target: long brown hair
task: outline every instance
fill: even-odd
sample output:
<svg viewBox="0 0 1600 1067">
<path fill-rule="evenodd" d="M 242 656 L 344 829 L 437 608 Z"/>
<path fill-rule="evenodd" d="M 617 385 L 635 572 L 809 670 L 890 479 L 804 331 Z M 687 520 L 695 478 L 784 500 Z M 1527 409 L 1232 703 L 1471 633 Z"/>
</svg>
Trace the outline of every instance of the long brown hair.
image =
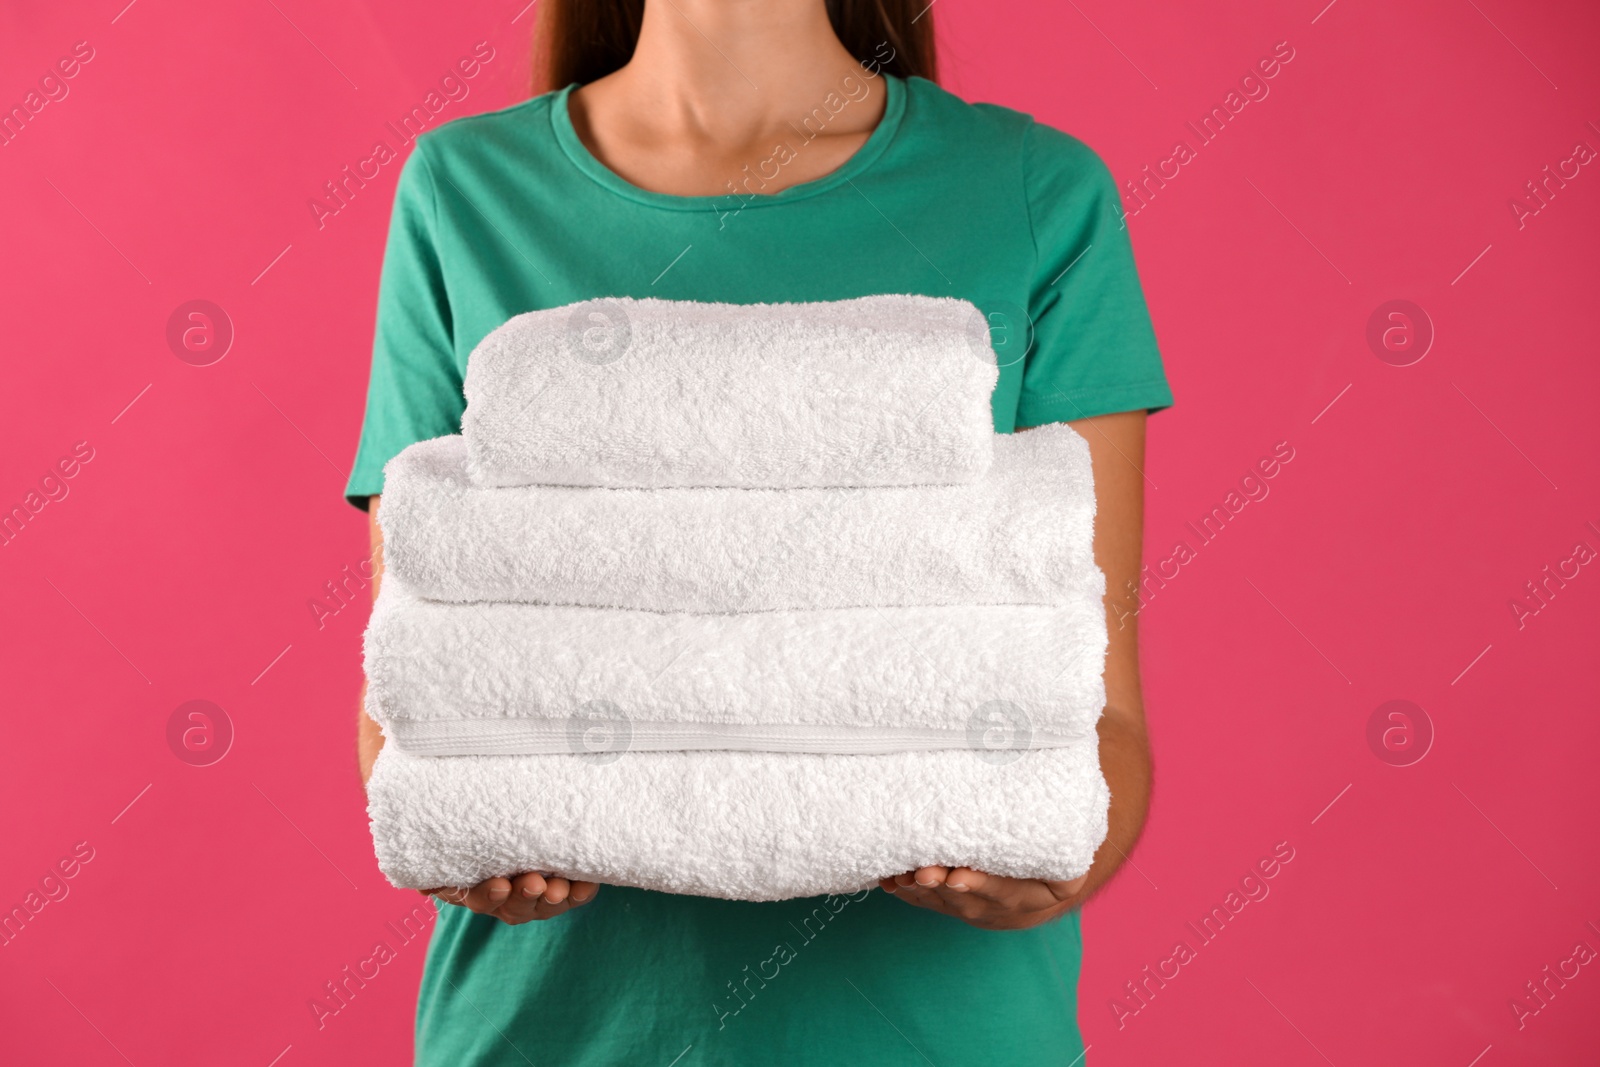
<svg viewBox="0 0 1600 1067">
<path fill-rule="evenodd" d="M 539 93 L 560 89 L 571 83 L 587 84 L 619 69 L 631 59 L 639 35 L 645 0 L 540 0 L 534 28 L 533 91 Z M 874 62 L 880 70 L 901 77 L 918 76 L 936 81 L 937 71 L 931 5 L 924 0 L 825 0 L 830 21 L 841 42 L 860 63 Z"/>
</svg>

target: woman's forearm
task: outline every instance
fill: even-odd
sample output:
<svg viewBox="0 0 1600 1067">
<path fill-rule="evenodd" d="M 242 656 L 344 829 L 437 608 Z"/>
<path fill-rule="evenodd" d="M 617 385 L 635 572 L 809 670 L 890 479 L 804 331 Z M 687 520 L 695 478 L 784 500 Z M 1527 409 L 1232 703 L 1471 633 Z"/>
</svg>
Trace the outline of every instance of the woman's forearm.
<svg viewBox="0 0 1600 1067">
<path fill-rule="evenodd" d="M 357 755 L 360 778 L 364 786 L 370 777 L 373 766 L 383 745 L 384 739 L 380 728 L 365 712 L 366 683 L 364 681 L 358 708 L 357 739 Z"/>
<path fill-rule="evenodd" d="M 1141 574 L 1145 433 L 1145 413 L 1140 412 L 1098 417 L 1073 424 L 1090 443 L 1098 503 L 1095 536 L 1095 557 L 1105 575 L 1108 646 L 1104 675 L 1107 703 L 1098 725 L 1101 766 L 1111 794 L 1107 838 L 1097 853 L 1086 884 L 1073 901 L 1079 904 L 1106 882 L 1128 858 L 1143 828 L 1150 803 L 1152 766 L 1142 694 L 1138 648 L 1138 615 L 1127 609 Z"/>
<path fill-rule="evenodd" d="M 381 729 L 367 714 L 365 708 L 367 684 L 363 681 L 358 707 L 357 736 L 357 750 L 358 768 L 363 787 L 368 780 L 384 740 Z M 383 575 L 383 547 L 382 532 L 377 520 L 382 496 L 372 495 L 368 501 L 370 562 L 373 572 L 371 583 L 371 593 L 374 603 L 377 598 Z"/>
<path fill-rule="evenodd" d="M 1072 901 L 1073 907 L 1081 904 L 1110 879 L 1127 859 L 1142 831 L 1149 808 L 1152 779 L 1152 767 L 1147 733 L 1142 710 L 1107 707 L 1098 725 L 1100 761 L 1111 794 L 1107 837 L 1096 854 L 1087 882 Z"/>
</svg>

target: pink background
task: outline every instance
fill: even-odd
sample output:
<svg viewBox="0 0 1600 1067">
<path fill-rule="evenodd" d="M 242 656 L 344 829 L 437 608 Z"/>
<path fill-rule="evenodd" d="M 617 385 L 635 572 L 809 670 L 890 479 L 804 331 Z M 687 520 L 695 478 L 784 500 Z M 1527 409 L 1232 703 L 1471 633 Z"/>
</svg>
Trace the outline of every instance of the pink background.
<svg viewBox="0 0 1600 1067">
<path fill-rule="evenodd" d="M 1148 699 L 1159 773 L 1154 815 L 1131 868 L 1087 912 L 1081 1015 L 1094 1064 L 1594 1063 L 1600 1047 L 1600 965 L 1585 966 L 1519 1026 L 1511 1001 L 1584 942 L 1600 950 L 1595 693 L 1600 566 L 1586 565 L 1521 625 L 1509 602 L 1583 543 L 1600 551 L 1593 319 L 1600 167 L 1588 164 L 1520 227 L 1508 202 L 1581 141 L 1600 149 L 1599 12 L 1584 3 L 1428 0 L 1401 9 L 1359 0 L 1188 5 L 945 1 L 937 7 L 948 86 L 967 97 L 1023 108 L 1093 144 L 1123 180 L 1168 157 L 1181 138 L 1198 152 L 1129 222 L 1179 406 L 1152 422 L 1147 558 L 1153 569 L 1183 539 L 1195 553 L 1143 608 Z M 11 107 L 82 39 L 94 57 L 0 154 L 7 387 L 0 405 L 0 506 L 15 506 L 82 440 L 94 456 L 0 553 L 7 744 L 0 748 L 0 806 L 7 813 L 0 907 L 18 906 L 80 841 L 94 854 L 0 953 L 0 1029 L 10 1062 L 297 1065 L 403 1062 L 423 949 L 417 940 L 319 1031 L 307 1001 L 414 906 L 374 868 L 351 747 L 365 592 L 319 627 L 308 602 L 366 555 L 364 520 L 339 495 L 361 421 L 376 282 L 397 163 L 319 230 L 306 203 L 483 39 L 497 54 L 441 119 L 514 102 L 525 84 L 530 13 L 511 4 L 99 1 L 78 5 L 8 4 L 0 15 L 0 102 Z M 1153 966 L 1280 841 L 1295 857 L 1177 976 L 1141 1003 L 1123 987 Z M 1424 359 L 1400 368 L 1379 360 L 1365 340 L 1369 315 L 1391 298 L 1420 304 L 1437 334 Z M 196 297 L 225 308 L 237 337 L 220 363 L 191 367 L 167 347 L 168 315 Z M 225 759 L 201 768 L 174 758 L 167 719 L 192 698 L 220 704 L 236 732 Z M 1436 736 L 1420 763 L 1392 767 L 1368 747 L 1368 717 L 1391 698 L 1419 704 Z M 1295 55 L 1213 143 L 1199 148 L 1184 122 L 1198 119 L 1282 40 Z M 1188 529 L 1282 440 L 1296 456 L 1210 545 Z"/>
</svg>

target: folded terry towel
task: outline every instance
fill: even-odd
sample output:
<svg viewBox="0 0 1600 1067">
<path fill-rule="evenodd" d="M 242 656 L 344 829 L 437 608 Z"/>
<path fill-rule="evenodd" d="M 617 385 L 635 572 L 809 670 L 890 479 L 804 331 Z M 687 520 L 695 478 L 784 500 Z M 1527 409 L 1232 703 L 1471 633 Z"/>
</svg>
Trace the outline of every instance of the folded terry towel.
<svg viewBox="0 0 1600 1067">
<path fill-rule="evenodd" d="M 386 571 L 422 597 L 452 601 L 499 600 L 667 611 L 719 612 L 919 604 L 1049 604 L 1085 589 L 1101 592 L 1104 581 L 1093 559 L 1094 496 L 1088 443 L 1068 426 L 1050 425 L 1022 434 L 996 436 L 993 467 L 972 485 L 778 490 L 705 488 L 597 491 L 570 487 L 475 487 L 465 472 L 467 447 L 458 435 L 413 444 L 389 462 L 380 510 Z"/>
<path fill-rule="evenodd" d="M 706 752 L 627 753 L 609 763 L 586 756 L 418 757 L 386 744 L 368 784 L 368 809 L 380 868 L 397 887 L 425 889 L 473 885 L 489 877 L 531 871 L 670 892 L 746 900 L 769 900 L 858 891 L 886 876 L 928 865 L 967 865 L 1001 876 L 1070 879 L 1085 873 L 1105 832 L 1108 795 L 1092 737 L 1072 747 L 1017 753 L 1008 761 L 991 761 L 972 751 L 910 752 L 873 756 Z"/>
<path fill-rule="evenodd" d="M 1057 745 L 1090 734 L 1105 700 L 1102 670 L 1108 635 L 1099 595 L 1086 592 L 1055 606 L 876 607 L 713 615 L 498 603 L 449 604 L 418 598 L 393 578 L 385 580 L 366 633 L 367 711 L 399 747 L 432 755 L 587 752 L 582 736 L 591 723 L 628 733 L 631 750 L 721 748 L 773 751 L 865 751 L 968 747 L 999 716 L 1022 735 L 1024 748 Z"/>
<path fill-rule="evenodd" d="M 887 295 L 824 303 L 738 305 L 623 298 L 593 301 L 518 315 L 485 337 L 470 357 L 464 383 L 467 404 L 462 423 L 472 478 L 484 485 L 548 484 L 622 487 L 715 486 L 780 488 L 964 483 L 982 474 L 992 458 L 991 395 L 998 373 L 985 318 L 971 303 L 949 298 Z"/>
</svg>

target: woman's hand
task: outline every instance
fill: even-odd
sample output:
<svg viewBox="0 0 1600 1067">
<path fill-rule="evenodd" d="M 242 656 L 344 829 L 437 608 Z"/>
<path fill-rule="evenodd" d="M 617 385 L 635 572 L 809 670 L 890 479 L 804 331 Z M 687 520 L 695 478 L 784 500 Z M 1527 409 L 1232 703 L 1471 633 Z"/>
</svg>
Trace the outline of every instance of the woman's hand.
<svg viewBox="0 0 1600 1067">
<path fill-rule="evenodd" d="M 1051 881 L 1011 878 L 984 874 L 969 868 L 924 867 L 912 872 L 880 880 L 880 886 L 887 892 L 911 904 L 946 914 L 983 929 L 1000 930 L 1026 929 L 1056 918 L 1080 903 L 1080 894 L 1090 878 L 1087 874 L 1071 881 Z"/>
<path fill-rule="evenodd" d="M 478 914 L 491 915 L 510 925 L 554 918 L 593 899 L 599 888 L 597 883 L 542 876 L 537 873 L 525 873 L 510 879 L 502 877 L 490 878 L 469 889 L 443 888 L 423 891 L 448 903 L 464 906 Z"/>
</svg>

